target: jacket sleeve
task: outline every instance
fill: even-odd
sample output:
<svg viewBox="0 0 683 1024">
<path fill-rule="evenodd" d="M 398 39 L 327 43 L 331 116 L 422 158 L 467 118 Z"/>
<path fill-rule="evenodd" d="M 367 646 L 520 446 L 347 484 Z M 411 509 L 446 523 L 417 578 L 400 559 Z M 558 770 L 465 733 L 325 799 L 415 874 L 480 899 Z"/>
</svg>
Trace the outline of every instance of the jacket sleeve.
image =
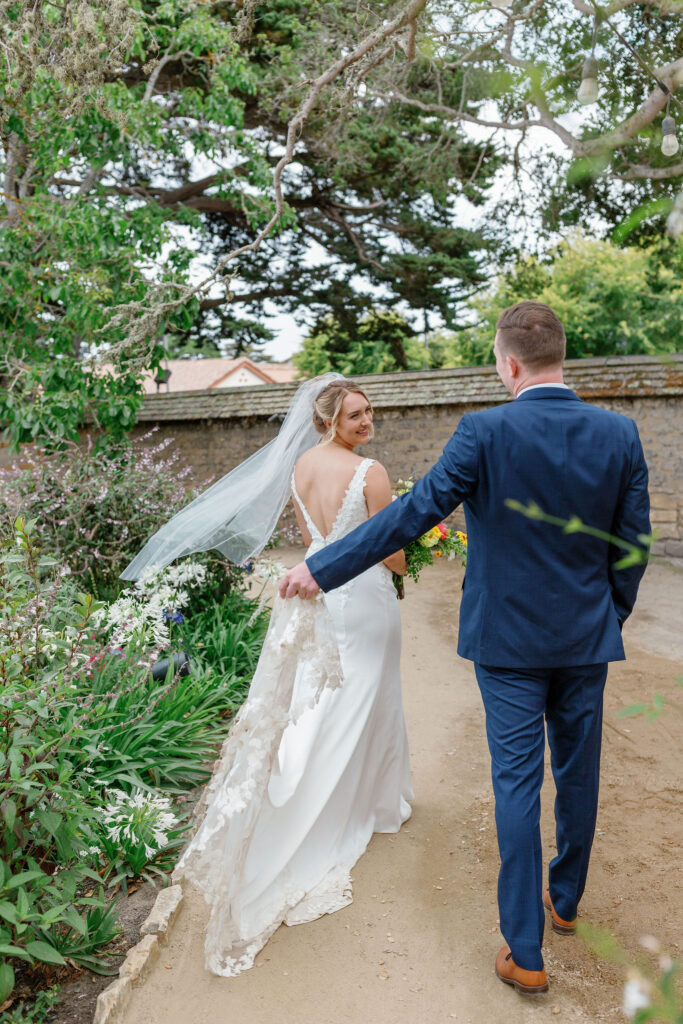
<svg viewBox="0 0 683 1024">
<path fill-rule="evenodd" d="M 648 480 L 648 471 L 636 424 L 631 420 L 633 431 L 629 478 L 614 518 L 611 530 L 612 535 L 642 547 L 639 537 L 650 534 Z M 611 545 L 610 554 L 609 580 L 612 598 L 620 625 L 626 620 L 634 606 L 640 581 L 646 568 L 646 561 L 623 569 L 615 569 L 614 565 L 624 554 L 623 550 Z"/>
<path fill-rule="evenodd" d="M 308 558 L 307 565 L 323 591 L 333 590 L 399 550 L 408 542 L 420 536 L 448 515 L 467 497 L 474 492 L 477 484 L 478 464 L 476 432 L 470 415 L 465 415 L 461 420 L 455 433 L 447 443 L 439 460 L 414 487 L 346 536 Z"/>
</svg>

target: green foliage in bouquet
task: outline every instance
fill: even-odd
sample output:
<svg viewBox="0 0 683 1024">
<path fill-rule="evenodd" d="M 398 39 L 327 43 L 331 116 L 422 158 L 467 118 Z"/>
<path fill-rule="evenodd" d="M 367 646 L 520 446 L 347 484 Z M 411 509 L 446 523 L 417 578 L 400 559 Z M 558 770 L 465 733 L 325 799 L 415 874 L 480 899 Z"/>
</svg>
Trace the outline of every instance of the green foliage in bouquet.
<svg viewBox="0 0 683 1024">
<path fill-rule="evenodd" d="M 406 575 L 417 582 L 423 569 L 434 564 L 436 558 L 446 557 L 449 561 L 459 556 L 464 567 L 466 565 L 467 555 L 467 538 L 464 532 L 451 530 L 443 523 L 439 523 L 422 536 L 411 541 L 404 548 L 407 566 Z M 414 484 L 411 477 L 406 480 L 399 480 L 397 493 L 399 496 L 411 490 Z M 403 578 L 394 572 L 393 577 L 399 599 L 404 598 L 404 587 Z"/>
</svg>

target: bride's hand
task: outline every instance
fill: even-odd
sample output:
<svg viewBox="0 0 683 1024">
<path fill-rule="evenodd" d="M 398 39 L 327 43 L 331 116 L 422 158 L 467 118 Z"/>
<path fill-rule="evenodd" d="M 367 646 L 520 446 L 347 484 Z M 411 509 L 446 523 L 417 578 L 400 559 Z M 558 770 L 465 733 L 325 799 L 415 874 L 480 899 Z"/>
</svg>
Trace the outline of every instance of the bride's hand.
<svg viewBox="0 0 683 1024">
<path fill-rule="evenodd" d="M 297 596 L 304 599 L 310 599 L 315 597 L 320 588 L 304 561 L 288 571 L 279 584 L 279 592 L 281 597 L 286 598 Z"/>
</svg>

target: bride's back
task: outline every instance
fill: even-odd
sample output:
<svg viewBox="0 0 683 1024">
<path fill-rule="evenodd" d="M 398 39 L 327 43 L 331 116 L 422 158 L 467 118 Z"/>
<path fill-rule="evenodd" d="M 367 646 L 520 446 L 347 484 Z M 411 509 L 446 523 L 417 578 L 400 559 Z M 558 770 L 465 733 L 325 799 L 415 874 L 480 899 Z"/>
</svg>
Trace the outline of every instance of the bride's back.
<svg viewBox="0 0 683 1024">
<path fill-rule="evenodd" d="M 349 485 L 359 464 L 363 461 L 359 456 L 334 444 L 323 444 L 304 453 L 297 462 L 294 474 L 296 490 L 308 513 L 322 536 L 327 537 L 332 530 Z"/>
</svg>

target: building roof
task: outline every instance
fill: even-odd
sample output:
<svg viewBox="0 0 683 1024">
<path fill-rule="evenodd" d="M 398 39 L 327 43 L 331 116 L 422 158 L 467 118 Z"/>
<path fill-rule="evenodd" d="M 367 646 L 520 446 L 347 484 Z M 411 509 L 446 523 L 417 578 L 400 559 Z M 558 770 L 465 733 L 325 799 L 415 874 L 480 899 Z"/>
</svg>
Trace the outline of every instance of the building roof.
<svg viewBox="0 0 683 1024">
<path fill-rule="evenodd" d="M 492 366 L 435 370 L 357 376 L 353 379 L 362 384 L 374 406 L 379 409 L 434 405 L 488 405 L 506 401 L 509 397 Z M 683 395 L 683 353 L 659 356 L 632 356 L 570 360 L 565 363 L 565 380 L 582 397 L 588 399 Z M 285 413 L 299 382 L 290 382 L 265 386 L 213 389 L 201 391 L 148 395 L 138 414 L 139 421 L 186 421 L 241 417 L 279 416 Z"/>
<path fill-rule="evenodd" d="M 218 358 L 205 358 L 169 360 L 167 365 L 171 372 L 168 384 L 168 391 L 172 393 L 181 392 L 210 390 L 214 388 L 231 387 L 230 378 L 240 370 L 246 370 L 252 376 L 266 384 L 281 383 L 293 381 L 299 371 L 291 364 L 281 364 L 253 361 L 246 357 L 232 359 Z M 155 381 L 156 371 L 149 371 L 142 380 L 145 394 L 154 395 L 158 392 Z M 166 385 L 161 385 L 158 393 L 167 393 Z"/>
</svg>

